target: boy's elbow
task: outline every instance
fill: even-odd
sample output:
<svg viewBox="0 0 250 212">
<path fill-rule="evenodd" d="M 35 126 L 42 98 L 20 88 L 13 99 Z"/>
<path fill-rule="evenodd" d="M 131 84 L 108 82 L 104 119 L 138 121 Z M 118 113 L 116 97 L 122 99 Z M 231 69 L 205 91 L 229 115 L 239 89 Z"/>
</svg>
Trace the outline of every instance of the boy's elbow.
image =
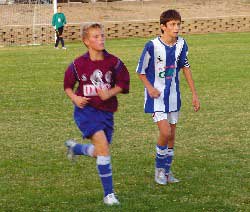
<svg viewBox="0 0 250 212">
<path fill-rule="evenodd" d="M 191 71 L 190 67 L 183 67 L 182 69 L 184 73 L 191 73 Z"/>
</svg>

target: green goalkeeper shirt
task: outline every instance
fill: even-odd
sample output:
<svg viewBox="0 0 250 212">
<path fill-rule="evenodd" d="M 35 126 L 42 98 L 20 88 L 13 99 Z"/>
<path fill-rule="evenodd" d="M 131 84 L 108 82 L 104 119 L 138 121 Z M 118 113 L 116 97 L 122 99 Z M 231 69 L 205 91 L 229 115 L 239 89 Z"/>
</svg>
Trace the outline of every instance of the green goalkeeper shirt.
<svg viewBox="0 0 250 212">
<path fill-rule="evenodd" d="M 66 23 L 66 18 L 64 14 L 62 13 L 55 13 L 53 16 L 52 22 L 52 26 L 54 26 L 56 30 L 61 27 L 65 25 Z"/>
</svg>

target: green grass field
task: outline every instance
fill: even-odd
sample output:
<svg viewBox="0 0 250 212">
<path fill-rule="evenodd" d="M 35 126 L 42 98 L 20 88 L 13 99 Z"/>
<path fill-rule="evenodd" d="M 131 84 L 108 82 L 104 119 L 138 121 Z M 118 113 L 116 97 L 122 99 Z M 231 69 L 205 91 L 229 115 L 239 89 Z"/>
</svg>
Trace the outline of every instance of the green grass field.
<svg viewBox="0 0 250 212">
<path fill-rule="evenodd" d="M 250 82 L 250 33 L 232 33 L 226 34 L 192 35 L 184 36 L 189 45 L 189 57 L 197 90 L 201 101 L 201 110 L 197 113 L 192 112 L 191 95 L 183 76 L 181 80 L 182 100 L 182 113 L 178 124 L 173 172 L 182 181 L 178 184 L 163 186 L 156 185 L 154 181 L 154 163 L 155 145 L 158 132 L 150 116 L 143 113 L 143 87 L 135 72 L 138 58 L 147 39 L 143 38 L 108 40 L 106 46 L 108 51 L 120 57 L 128 67 L 131 77 L 131 90 L 129 95 L 119 95 L 120 106 L 115 118 L 115 129 L 112 148 L 112 163 L 115 189 L 121 203 L 121 206 L 105 207 L 102 201 L 102 188 L 96 170 L 94 158 L 80 157 L 78 162 L 73 164 L 66 159 L 64 141 L 69 138 L 81 139 L 81 135 L 74 123 L 72 116 L 73 105 L 63 92 L 63 79 L 65 69 L 72 60 L 86 50 L 80 42 L 67 44 L 68 50 L 54 50 L 52 46 L 18 47 L 0 48 L 0 159 L 0 211 L 143 211 L 250 211 L 250 107 Z"/>
</svg>

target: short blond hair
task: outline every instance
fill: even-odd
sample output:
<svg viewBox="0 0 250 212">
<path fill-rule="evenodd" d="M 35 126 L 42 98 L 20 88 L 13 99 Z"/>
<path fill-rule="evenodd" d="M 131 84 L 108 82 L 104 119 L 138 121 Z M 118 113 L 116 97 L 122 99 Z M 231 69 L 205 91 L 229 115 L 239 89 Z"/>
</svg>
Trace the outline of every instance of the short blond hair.
<svg viewBox="0 0 250 212">
<path fill-rule="evenodd" d="M 98 28 L 103 30 L 103 25 L 101 23 L 95 22 L 86 22 L 88 23 L 83 23 L 81 26 L 80 31 L 80 35 L 82 39 L 85 39 L 87 37 L 88 31 L 90 28 L 96 28 L 96 29 Z"/>
</svg>

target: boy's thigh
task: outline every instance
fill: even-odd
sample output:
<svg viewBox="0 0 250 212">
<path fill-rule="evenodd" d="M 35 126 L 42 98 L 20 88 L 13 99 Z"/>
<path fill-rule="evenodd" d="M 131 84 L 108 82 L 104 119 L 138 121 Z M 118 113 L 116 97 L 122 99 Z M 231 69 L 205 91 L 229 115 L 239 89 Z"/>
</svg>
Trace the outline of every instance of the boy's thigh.
<svg viewBox="0 0 250 212">
<path fill-rule="evenodd" d="M 113 124 L 114 126 L 113 119 L 113 113 L 102 111 L 101 111 L 90 106 L 86 106 L 82 109 L 77 107 L 75 107 L 74 113 L 74 117 L 76 124 L 82 133 L 83 138 L 90 138 L 96 133 L 100 131 L 104 131 L 106 138 L 109 143 L 111 143 L 112 139 L 113 131 Z"/>
<path fill-rule="evenodd" d="M 169 113 L 161 112 L 156 112 L 152 114 L 153 120 L 155 123 L 163 120 L 167 120 L 169 123 L 170 124 L 177 124 L 179 117 L 179 113 L 180 115 L 179 111 L 175 112 L 171 112 Z"/>
<path fill-rule="evenodd" d="M 57 33 L 57 36 L 61 36 L 63 33 L 63 28 L 65 27 L 59 27 L 57 31 L 58 35 Z"/>
</svg>

